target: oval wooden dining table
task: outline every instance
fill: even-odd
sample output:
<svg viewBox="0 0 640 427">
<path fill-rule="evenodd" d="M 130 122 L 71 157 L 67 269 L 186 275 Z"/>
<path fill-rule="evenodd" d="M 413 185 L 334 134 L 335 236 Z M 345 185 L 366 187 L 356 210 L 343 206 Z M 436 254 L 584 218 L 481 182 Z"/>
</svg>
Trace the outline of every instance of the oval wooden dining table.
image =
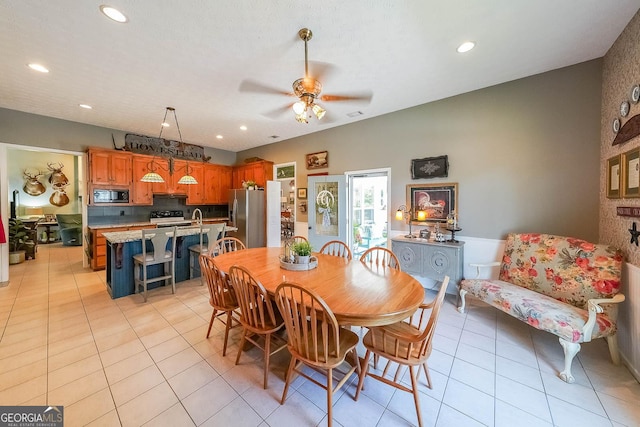
<svg viewBox="0 0 640 427">
<path fill-rule="evenodd" d="M 344 258 L 316 253 L 312 254 L 319 260 L 317 268 L 305 271 L 293 271 L 281 268 L 279 259 L 281 248 L 253 248 L 217 255 L 213 260 L 226 275 L 232 265 L 239 265 L 248 269 L 270 294 L 274 294 L 278 285 L 284 281 L 295 282 L 315 291 L 322 297 L 331 309 L 341 325 L 368 326 L 378 326 L 392 323 L 408 318 L 424 300 L 424 289 L 420 283 L 408 274 L 391 268 L 371 268 L 357 260 L 348 261 Z"/>
</svg>

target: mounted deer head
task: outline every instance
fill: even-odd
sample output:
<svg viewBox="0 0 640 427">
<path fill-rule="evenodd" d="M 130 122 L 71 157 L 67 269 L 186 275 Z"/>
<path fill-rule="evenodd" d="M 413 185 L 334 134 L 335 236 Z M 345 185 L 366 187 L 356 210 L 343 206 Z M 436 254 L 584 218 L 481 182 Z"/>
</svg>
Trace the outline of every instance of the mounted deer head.
<svg viewBox="0 0 640 427">
<path fill-rule="evenodd" d="M 49 201 L 52 205 L 60 207 L 68 204 L 70 200 L 64 188 L 71 184 L 67 183 L 65 184 L 59 183 L 52 185 L 54 191 L 51 195 Z"/>
<path fill-rule="evenodd" d="M 45 186 L 37 179 L 44 174 L 38 170 L 35 174 L 26 169 L 22 172 L 24 176 L 27 181 L 23 187 L 23 190 L 29 195 L 33 196 L 37 196 L 43 194 L 46 190 Z"/>
<path fill-rule="evenodd" d="M 64 165 L 58 161 L 57 165 L 59 166 L 54 166 L 54 163 L 47 163 L 47 167 L 51 172 L 49 179 L 49 183 L 54 184 L 68 184 L 68 179 L 62 171 Z"/>
</svg>

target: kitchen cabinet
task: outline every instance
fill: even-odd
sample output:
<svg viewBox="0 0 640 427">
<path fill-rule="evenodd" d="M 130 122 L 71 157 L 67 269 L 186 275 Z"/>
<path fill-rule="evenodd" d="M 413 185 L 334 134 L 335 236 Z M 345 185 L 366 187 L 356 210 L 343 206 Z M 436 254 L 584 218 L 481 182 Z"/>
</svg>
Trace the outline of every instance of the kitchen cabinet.
<svg viewBox="0 0 640 427">
<path fill-rule="evenodd" d="M 141 182 L 142 177 L 149 171 L 149 164 L 151 161 L 151 157 L 142 155 L 132 155 L 132 180 L 131 203 L 135 205 L 153 205 L 153 183 Z"/>
<path fill-rule="evenodd" d="M 392 250 L 399 260 L 402 271 L 414 275 L 426 277 L 441 282 L 446 275 L 450 277 L 448 293 L 457 294 L 457 287 L 459 282 L 463 277 L 464 253 L 464 242 L 441 242 L 431 241 L 426 239 L 395 237 L 392 241 Z"/>
<path fill-rule="evenodd" d="M 187 185 L 188 197 L 186 203 L 188 205 L 201 205 L 206 203 L 205 190 L 205 164 L 201 163 L 197 163 L 189 162 L 189 169 L 190 175 L 194 177 L 198 184 Z M 181 171 L 174 174 L 180 178 L 186 171 Z"/>
<path fill-rule="evenodd" d="M 97 150 L 91 149 L 89 152 L 90 181 L 92 185 L 106 187 L 114 186 L 119 187 L 126 187 L 130 186 L 132 177 L 131 172 L 131 153 L 114 150 Z"/>
<path fill-rule="evenodd" d="M 242 188 L 242 181 L 254 181 L 260 187 L 266 186 L 266 181 L 273 179 L 273 162 L 264 160 L 254 162 L 245 164 L 244 165 L 234 166 L 232 176 L 232 180 L 233 188 Z"/>
<path fill-rule="evenodd" d="M 228 203 L 228 191 L 231 187 L 231 183 L 232 171 L 231 167 L 211 164 L 205 164 L 204 171 L 204 204 L 224 204 Z"/>
</svg>

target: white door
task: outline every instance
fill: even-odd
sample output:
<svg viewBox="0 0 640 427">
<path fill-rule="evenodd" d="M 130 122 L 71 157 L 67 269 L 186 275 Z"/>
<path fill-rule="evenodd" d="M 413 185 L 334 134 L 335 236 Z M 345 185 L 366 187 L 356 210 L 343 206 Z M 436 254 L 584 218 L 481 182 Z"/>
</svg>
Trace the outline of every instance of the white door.
<svg viewBox="0 0 640 427">
<path fill-rule="evenodd" d="M 308 238 L 314 251 L 319 251 L 324 244 L 332 240 L 339 240 L 347 243 L 346 177 L 342 175 L 327 175 L 323 176 L 312 176 L 308 178 L 307 194 L 308 198 L 308 225 L 309 229 Z"/>
</svg>

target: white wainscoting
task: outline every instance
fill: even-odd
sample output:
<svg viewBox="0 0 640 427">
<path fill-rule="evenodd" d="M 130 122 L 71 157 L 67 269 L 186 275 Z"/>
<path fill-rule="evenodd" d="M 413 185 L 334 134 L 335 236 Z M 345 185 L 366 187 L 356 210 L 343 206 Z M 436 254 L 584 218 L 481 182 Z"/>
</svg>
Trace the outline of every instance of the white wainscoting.
<svg viewBox="0 0 640 427">
<path fill-rule="evenodd" d="M 618 333 L 618 339 L 620 351 L 623 360 L 636 379 L 640 382 L 640 268 L 631 264 L 625 263 L 623 269 L 622 288 L 621 292 L 626 296 L 626 300 L 619 306 Z"/>
</svg>

